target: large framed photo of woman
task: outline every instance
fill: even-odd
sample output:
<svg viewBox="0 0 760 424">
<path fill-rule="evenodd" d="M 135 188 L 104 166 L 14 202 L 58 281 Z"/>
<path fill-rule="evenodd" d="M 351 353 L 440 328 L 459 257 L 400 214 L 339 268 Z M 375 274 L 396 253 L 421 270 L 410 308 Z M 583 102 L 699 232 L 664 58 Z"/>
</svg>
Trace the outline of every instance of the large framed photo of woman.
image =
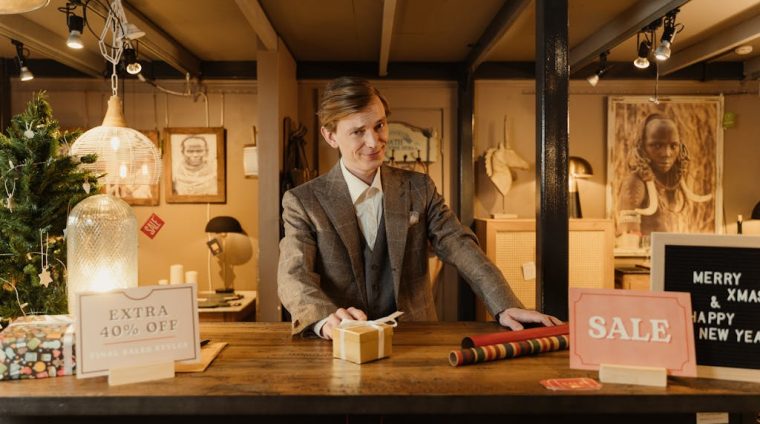
<svg viewBox="0 0 760 424">
<path fill-rule="evenodd" d="M 607 214 L 614 220 L 616 229 L 616 255 L 648 255 L 651 232 L 706 233 L 722 232 L 722 182 L 723 140 L 722 135 L 723 97 L 679 96 L 655 99 L 641 96 L 610 97 L 608 103 Z"/>
<path fill-rule="evenodd" d="M 214 128 L 164 128 L 164 150 L 165 190 L 167 203 L 226 203 L 225 130 L 221 127 Z"/>
</svg>

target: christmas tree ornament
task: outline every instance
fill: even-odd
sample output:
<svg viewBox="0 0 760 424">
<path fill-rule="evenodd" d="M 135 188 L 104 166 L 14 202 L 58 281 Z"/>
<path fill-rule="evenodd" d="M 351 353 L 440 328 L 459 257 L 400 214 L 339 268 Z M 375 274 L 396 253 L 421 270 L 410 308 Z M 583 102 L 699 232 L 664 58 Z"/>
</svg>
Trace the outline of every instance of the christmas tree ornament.
<svg viewBox="0 0 760 424">
<path fill-rule="evenodd" d="M 32 122 L 30 122 L 26 124 L 26 129 L 24 132 L 24 136 L 28 139 L 30 139 L 34 138 L 34 134 L 35 135 L 32 129 L 31 130 Z"/>
<path fill-rule="evenodd" d="M 12 182 L 12 187 L 9 191 L 8 185 L 8 181 L 6 178 L 4 181 L 4 185 L 6 192 L 7 198 L 6 196 L 5 206 L 13 213 L 13 209 L 16 205 L 14 198 L 16 187 L 15 178 Z"/>
<path fill-rule="evenodd" d="M 40 230 L 40 262 L 41 260 L 40 268 L 42 271 L 37 275 L 40 279 L 40 284 L 47 288 L 52 281 L 53 281 L 48 268 L 48 259 L 49 247 L 48 230 Z"/>
<path fill-rule="evenodd" d="M 90 183 L 87 181 L 85 181 L 82 185 L 83 190 L 88 194 L 90 193 L 91 187 Z"/>
</svg>

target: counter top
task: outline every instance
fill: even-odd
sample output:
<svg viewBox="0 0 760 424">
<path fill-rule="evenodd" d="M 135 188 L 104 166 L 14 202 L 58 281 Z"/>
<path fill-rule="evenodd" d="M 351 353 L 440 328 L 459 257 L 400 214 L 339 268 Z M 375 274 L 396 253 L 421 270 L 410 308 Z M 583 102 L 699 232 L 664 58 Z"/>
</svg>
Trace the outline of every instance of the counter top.
<svg viewBox="0 0 760 424">
<path fill-rule="evenodd" d="M 568 351 L 556 352 L 455 368 L 448 364 L 449 351 L 457 349 L 463 336 L 500 331 L 495 323 L 401 323 L 394 334 L 393 355 L 389 358 L 360 365 L 332 358 L 331 342 L 317 339 L 291 338 L 288 323 L 201 323 L 201 337 L 230 343 L 204 373 L 179 374 L 173 379 L 109 387 L 106 377 L 79 380 L 72 376 L 35 380 L 0 382 L 0 415 L 154 415 L 367 414 L 551 414 L 690 413 L 703 411 L 757 412 L 760 408 L 760 384 L 706 379 L 670 377 L 666 388 L 607 384 L 599 391 L 553 392 L 540 385 L 540 379 L 570 377 L 597 377 L 596 372 L 568 369 Z"/>
</svg>

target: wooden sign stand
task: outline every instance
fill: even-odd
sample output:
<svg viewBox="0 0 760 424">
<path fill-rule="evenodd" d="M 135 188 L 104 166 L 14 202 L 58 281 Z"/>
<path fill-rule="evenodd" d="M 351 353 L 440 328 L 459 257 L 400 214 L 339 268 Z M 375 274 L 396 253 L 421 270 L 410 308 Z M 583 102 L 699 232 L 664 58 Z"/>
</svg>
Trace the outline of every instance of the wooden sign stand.
<svg viewBox="0 0 760 424">
<path fill-rule="evenodd" d="M 171 378 L 175 378 L 175 366 L 173 361 L 119 368 L 113 368 L 109 370 L 108 381 L 109 386 L 113 386 Z"/>
<path fill-rule="evenodd" d="M 627 384 L 648 386 L 663 387 L 667 387 L 667 368 L 659 367 L 630 366 L 622 365 L 600 364 L 599 371 L 599 381 L 605 383 Z"/>
</svg>

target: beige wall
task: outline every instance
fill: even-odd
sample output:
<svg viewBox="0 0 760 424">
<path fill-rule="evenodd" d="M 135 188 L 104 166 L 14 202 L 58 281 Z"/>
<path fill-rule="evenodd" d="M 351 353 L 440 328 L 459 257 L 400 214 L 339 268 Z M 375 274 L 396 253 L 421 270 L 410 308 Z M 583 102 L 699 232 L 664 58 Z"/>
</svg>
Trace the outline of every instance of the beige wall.
<svg viewBox="0 0 760 424">
<path fill-rule="evenodd" d="M 254 247 L 254 257 L 248 263 L 233 268 L 236 275 L 235 288 L 243 290 L 257 290 L 258 260 L 258 207 L 259 179 L 243 177 L 242 156 L 243 145 L 251 143 L 251 127 L 257 121 L 256 82 L 215 81 L 207 83 L 208 114 L 202 97 L 195 101 L 191 98 L 155 93 L 152 87 L 140 82 L 128 81 L 124 86 L 122 96 L 125 108 L 125 117 L 129 126 L 136 129 L 162 129 L 167 126 L 186 127 L 222 126 L 226 128 L 227 204 L 167 204 L 164 199 L 165 180 L 161 179 L 160 205 L 156 207 L 138 206 L 133 207 L 140 227 L 153 212 L 167 223 L 153 240 L 139 233 L 139 280 L 141 285 L 156 284 L 159 279 L 169 278 L 169 265 L 177 263 L 183 264 L 186 270 L 197 270 L 199 274 L 199 289 L 209 289 L 209 277 L 214 288 L 223 286 L 216 260 L 209 258 L 204 227 L 209 218 L 220 215 L 229 215 L 237 218 L 251 239 Z M 19 113 L 31 97 L 32 91 L 47 89 L 54 114 L 64 128 L 82 127 L 89 128 L 100 124 L 104 115 L 107 101 L 110 96 L 110 84 L 106 81 L 71 79 L 64 80 L 39 78 L 30 83 L 13 82 L 12 114 Z M 173 82 L 159 82 L 167 88 L 182 92 L 185 84 Z"/>
<path fill-rule="evenodd" d="M 502 137 L 504 115 L 509 117 L 511 147 L 532 165 L 528 171 L 517 170 L 513 187 L 506 197 L 505 213 L 515 213 L 521 217 L 535 217 L 535 81 L 476 81 L 475 127 L 476 185 L 475 216 L 481 218 L 502 210 L 501 197 L 485 173 L 483 155 L 488 148 L 497 146 Z M 724 131 L 724 165 L 723 186 L 725 218 L 732 223 L 738 213 L 748 217 L 753 207 L 760 199 L 760 168 L 757 164 L 760 157 L 760 121 L 756 118 L 760 112 L 760 97 L 758 93 L 758 83 L 718 82 L 709 83 L 691 82 L 660 82 L 660 95 L 717 95 L 724 94 L 725 110 L 737 113 L 736 127 Z M 570 88 L 569 154 L 583 157 L 589 161 L 594 171 L 592 179 L 578 181 L 584 218 L 604 218 L 606 214 L 606 159 L 607 96 L 612 95 L 653 95 L 653 81 L 603 81 L 594 89 L 584 81 L 571 81 Z"/>
</svg>

